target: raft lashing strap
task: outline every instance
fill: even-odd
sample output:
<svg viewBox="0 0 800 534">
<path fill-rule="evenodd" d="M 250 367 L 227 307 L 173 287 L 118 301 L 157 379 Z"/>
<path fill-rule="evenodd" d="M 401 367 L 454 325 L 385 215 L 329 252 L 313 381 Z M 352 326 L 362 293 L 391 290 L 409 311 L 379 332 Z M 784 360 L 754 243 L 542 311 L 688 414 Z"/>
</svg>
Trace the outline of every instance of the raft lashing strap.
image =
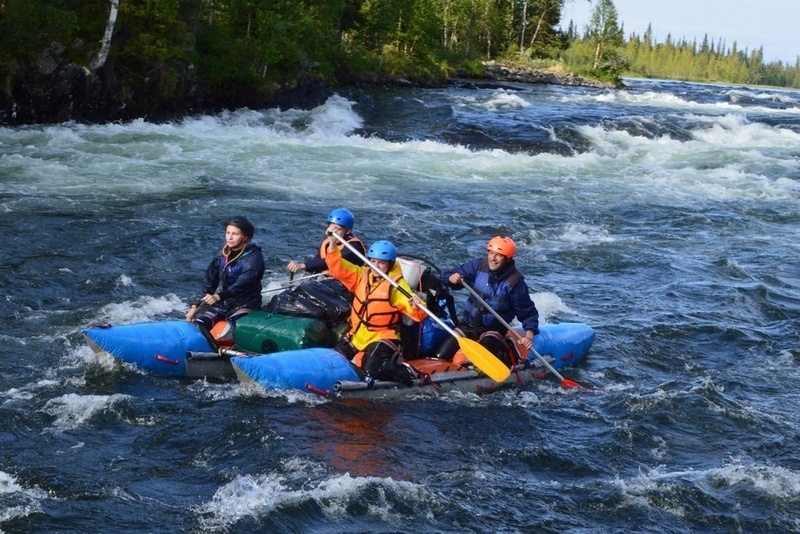
<svg viewBox="0 0 800 534">
<path fill-rule="evenodd" d="M 308 390 L 314 393 L 324 397 L 328 397 L 329 396 L 331 392 L 329 389 L 323 390 L 317 387 L 310 383 L 306 383 L 305 386 Z"/>
<path fill-rule="evenodd" d="M 547 374 L 547 370 L 539 360 L 524 359 L 517 362 L 515 366 L 511 370 L 516 374 L 518 371 L 531 369 L 533 376 L 540 379 L 545 378 Z M 548 355 L 553 361 L 556 360 L 549 355 Z"/>
<path fill-rule="evenodd" d="M 155 359 L 159 361 L 167 363 L 173 365 L 179 365 L 181 361 L 173 359 L 172 359 L 160 354 L 155 354 Z"/>
<path fill-rule="evenodd" d="M 437 372 L 433 370 L 433 373 L 424 373 L 418 371 L 420 383 L 420 386 L 431 385 L 434 389 L 439 390 L 442 388 L 434 381 L 432 375 Z"/>
</svg>

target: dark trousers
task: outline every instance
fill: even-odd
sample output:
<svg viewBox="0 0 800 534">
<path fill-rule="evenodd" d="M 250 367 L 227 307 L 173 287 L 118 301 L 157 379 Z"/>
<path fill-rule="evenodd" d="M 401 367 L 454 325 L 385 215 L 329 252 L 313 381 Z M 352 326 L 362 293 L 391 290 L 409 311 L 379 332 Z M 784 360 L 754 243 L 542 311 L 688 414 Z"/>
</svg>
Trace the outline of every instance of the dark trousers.
<svg viewBox="0 0 800 534">
<path fill-rule="evenodd" d="M 503 334 L 497 331 L 471 327 L 472 326 L 459 326 L 458 329 L 468 338 L 477 341 L 491 353 L 511 368 L 514 362 L 511 355 L 509 346 L 506 342 Z M 450 335 L 441 345 L 435 357 L 444 360 L 452 360 L 459 347 L 458 339 Z"/>
<path fill-rule="evenodd" d="M 234 325 L 238 319 L 252 311 L 251 309 L 245 307 L 226 312 L 215 307 L 211 306 L 204 312 L 194 318 L 194 322 L 199 323 L 207 329 L 210 330 L 216 322 L 225 319 L 230 323 Z"/>
<path fill-rule="evenodd" d="M 383 340 L 369 344 L 364 350 L 361 368 L 367 377 L 375 379 L 400 382 L 410 386 L 415 377 L 407 366 L 403 365 L 398 346 L 392 342 Z M 343 339 L 334 347 L 351 361 L 359 351 L 347 339 Z"/>
</svg>

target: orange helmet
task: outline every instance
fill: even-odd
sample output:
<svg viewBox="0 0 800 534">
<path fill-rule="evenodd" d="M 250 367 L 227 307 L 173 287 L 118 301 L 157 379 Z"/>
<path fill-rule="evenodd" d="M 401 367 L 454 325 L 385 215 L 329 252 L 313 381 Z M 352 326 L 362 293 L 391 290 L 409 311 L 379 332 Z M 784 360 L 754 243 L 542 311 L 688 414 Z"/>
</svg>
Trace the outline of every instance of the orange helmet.
<svg viewBox="0 0 800 534">
<path fill-rule="evenodd" d="M 516 250 L 516 246 L 513 240 L 505 236 L 495 236 L 488 242 L 487 251 L 492 251 L 506 256 L 509 260 L 514 257 Z"/>
</svg>

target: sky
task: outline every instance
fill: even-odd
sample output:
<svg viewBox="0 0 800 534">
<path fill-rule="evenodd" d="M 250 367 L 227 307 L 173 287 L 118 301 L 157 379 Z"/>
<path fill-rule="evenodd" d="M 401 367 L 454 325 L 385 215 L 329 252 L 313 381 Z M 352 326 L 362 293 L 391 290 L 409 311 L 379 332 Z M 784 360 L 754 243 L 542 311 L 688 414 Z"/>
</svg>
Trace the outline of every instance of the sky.
<svg viewBox="0 0 800 534">
<path fill-rule="evenodd" d="M 626 40 L 632 32 L 642 36 L 650 23 L 654 38 L 658 42 L 664 42 L 667 35 L 671 35 L 673 41 L 696 41 L 701 44 L 706 34 L 716 47 L 721 37 L 727 50 L 736 42 L 738 51 L 753 50 L 763 46 L 764 60 L 768 62 L 781 60 L 793 67 L 800 52 L 800 32 L 797 27 L 800 22 L 800 0 L 613 0 L 620 24 L 624 27 Z M 574 21 L 579 31 L 583 32 L 590 19 L 596 0 L 567 0 L 562 16 L 563 28 L 568 27 L 570 19 Z"/>
</svg>

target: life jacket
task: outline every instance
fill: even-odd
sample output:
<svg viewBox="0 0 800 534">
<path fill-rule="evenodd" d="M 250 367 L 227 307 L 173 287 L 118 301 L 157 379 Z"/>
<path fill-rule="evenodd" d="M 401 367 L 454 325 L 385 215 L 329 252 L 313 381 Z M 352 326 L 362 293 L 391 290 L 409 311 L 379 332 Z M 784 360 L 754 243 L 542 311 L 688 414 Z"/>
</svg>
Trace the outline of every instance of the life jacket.
<svg viewBox="0 0 800 534">
<path fill-rule="evenodd" d="M 359 238 L 351 234 L 347 234 L 346 239 L 347 243 L 353 245 L 355 249 L 360 249 L 365 250 L 363 243 Z M 319 257 L 324 260 L 327 257 L 328 243 L 327 239 L 322 241 L 319 251 Z M 340 242 L 336 247 L 343 251 L 345 245 Z M 362 246 L 355 246 L 355 242 Z"/>
<path fill-rule="evenodd" d="M 511 306 L 510 295 L 514 286 L 522 277 L 521 273 L 514 267 L 501 280 L 489 270 L 488 261 L 484 258 L 480 264 L 473 284 L 473 288 L 487 304 L 507 321 L 511 321 L 513 317 L 513 310 Z M 487 309 L 470 297 L 465 306 L 465 313 L 469 320 L 469 324 L 484 329 L 491 327 L 504 333 L 505 329 Z"/>
<path fill-rule="evenodd" d="M 374 332 L 380 332 L 381 339 L 398 339 L 397 328 L 401 319 L 401 312 L 390 304 L 390 294 L 393 287 L 387 280 L 381 278 L 377 285 L 370 286 L 370 269 L 365 267 L 355 289 L 350 319 L 351 327 L 350 333 L 354 334 L 361 325 Z M 396 282 L 402 278 L 402 271 L 389 275 Z"/>
<path fill-rule="evenodd" d="M 220 263 L 219 267 L 220 271 L 220 278 L 224 288 L 226 288 L 233 284 L 245 269 L 246 263 L 244 259 L 253 252 L 252 247 L 248 244 L 246 249 L 237 257 L 229 261 L 229 256 L 223 255 L 220 256 Z"/>
</svg>

